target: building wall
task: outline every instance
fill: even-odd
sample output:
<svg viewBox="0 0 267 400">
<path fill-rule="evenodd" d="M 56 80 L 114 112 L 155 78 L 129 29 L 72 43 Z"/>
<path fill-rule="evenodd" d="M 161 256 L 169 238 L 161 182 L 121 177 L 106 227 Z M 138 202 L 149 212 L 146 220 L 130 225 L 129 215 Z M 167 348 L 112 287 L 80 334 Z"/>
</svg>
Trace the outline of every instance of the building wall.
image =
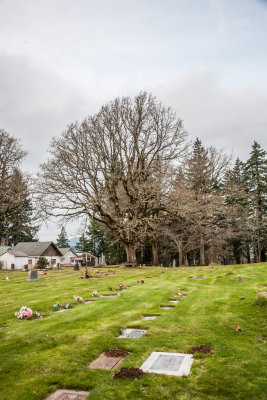
<svg viewBox="0 0 267 400">
<path fill-rule="evenodd" d="M 3 269 L 6 269 L 10 270 L 12 269 L 12 265 L 14 265 L 14 269 L 18 270 L 22 270 L 24 269 L 24 265 L 27 265 L 28 263 L 28 257 L 16 257 L 13 255 L 7 252 L 1 256 L 0 257 L 0 261 L 3 262 Z"/>
<path fill-rule="evenodd" d="M 70 250 L 68 250 L 64 255 L 64 256 L 60 258 L 61 265 L 62 264 L 67 264 L 72 263 L 73 265 L 73 260 L 72 262 L 71 257 L 76 257 L 76 254 Z"/>
</svg>

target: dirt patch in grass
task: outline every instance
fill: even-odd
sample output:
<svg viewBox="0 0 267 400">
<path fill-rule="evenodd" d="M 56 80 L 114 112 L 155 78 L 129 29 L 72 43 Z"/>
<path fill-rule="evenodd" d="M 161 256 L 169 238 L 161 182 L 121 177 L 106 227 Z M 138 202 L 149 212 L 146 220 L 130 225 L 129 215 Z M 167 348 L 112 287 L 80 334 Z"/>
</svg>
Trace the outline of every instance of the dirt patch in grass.
<svg viewBox="0 0 267 400">
<path fill-rule="evenodd" d="M 191 349 L 192 353 L 198 353 L 207 354 L 212 352 L 212 350 L 210 346 L 204 345 L 198 345 L 200 346 L 196 346 Z"/>
<path fill-rule="evenodd" d="M 122 367 L 120 371 L 119 371 L 114 375 L 114 379 L 129 379 L 133 380 L 140 379 L 144 374 L 144 373 L 141 369 L 132 367 Z"/>
<path fill-rule="evenodd" d="M 233 272 L 230 272 L 225 275 L 226 276 L 234 275 L 233 274 Z"/>
<path fill-rule="evenodd" d="M 117 358 L 118 357 L 126 357 L 129 353 L 129 352 L 123 349 L 120 349 L 116 347 L 108 351 L 104 352 L 104 355 L 107 357 Z"/>
<path fill-rule="evenodd" d="M 246 300 L 244 299 L 246 298 L 242 297 L 238 300 Z"/>
</svg>

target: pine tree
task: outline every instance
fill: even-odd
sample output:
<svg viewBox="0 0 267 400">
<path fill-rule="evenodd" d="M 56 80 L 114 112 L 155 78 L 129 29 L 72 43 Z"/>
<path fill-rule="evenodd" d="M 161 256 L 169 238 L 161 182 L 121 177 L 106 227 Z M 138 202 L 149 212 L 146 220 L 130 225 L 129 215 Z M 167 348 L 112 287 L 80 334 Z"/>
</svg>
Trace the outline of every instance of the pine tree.
<svg viewBox="0 0 267 400">
<path fill-rule="evenodd" d="M 85 234 L 83 233 L 80 238 L 78 242 L 76 243 L 75 248 L 77 252 L 83 253 L 92 252 L 93 256 L 95 254 L 91 251 L 91 247 L 89 246 L 88 239 L 87 239 Z"/>
<path fill-rule="evenodd" d="M 4 219 L 0 225 L 0 236 L 4 238 L 5 244 L 9 245 L 14 244 L 15 246 L 18 242 L 29 241 L 33 241 L 35 235 L 39 228 L 33 215 L 33 209 L 28 186 L 29 176 L 24 177 L 19 169 L 15 168 L 9 179 L 8 191 L 6 189 L 6 202 L 7 202 Z"/>
<path fill-rule="evenodd" d="M 62 226 L 61 231 L 58 237 L 56 242 L 57 246 L 57 247 L 61 248 L 65 248 L 69 247 L 69 244 L 67 235 L 66 231 L 64 227 L 63 228 Z"/>
<path fill-rule="evenodd" d="M 253 235 L 253 242 L 255 257 L 257 262 L 266 261 L 267 233 L 267 218 L 266 220 L 267 205 L 267 154 L 255 140 L 249 158 L 244 165 L 244 170 L 243 179 L 248 195 L 248 206 L 250 218 L 251 228 Z"/>
</svg>

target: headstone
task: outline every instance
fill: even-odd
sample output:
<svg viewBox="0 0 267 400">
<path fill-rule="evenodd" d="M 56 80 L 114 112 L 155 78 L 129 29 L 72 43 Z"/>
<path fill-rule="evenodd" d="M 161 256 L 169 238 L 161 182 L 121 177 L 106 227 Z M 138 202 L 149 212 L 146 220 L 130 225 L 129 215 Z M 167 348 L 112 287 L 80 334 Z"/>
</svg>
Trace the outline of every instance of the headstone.
<svg viewBox="0 0 267 400">
<path fill-rule="evenodd" d="M 38 277 L 38 271 L 36 270 L 32 270 L 28 272 L 28 277 L 27 281 L 34 281 L 39 280 Z"/>
<path fill-rule="evenodd" d="M 146 332 L 146 330 L 138 329 L 121 329 L 121 333 L 123 334 L 118 337 L 121 338 L 125 338 L 138 339 L 142 337 Z"/>
<path fill-rule="evenodd" d="M 174 306 L 160 306 L 160 309 L 169 310 L 175 309 L 174 308 Z"/>
<path fill-rule="evenodd" d="M 61 390 L 58 390 L 45 399 L 46 400 L 84 400 L 88 397 L 89 393 L 90 392 L 82 391 L 77 391 L 65 389 Z"/>
<path fill-rule="evenodd" d="M 158 318 L 159 315 L 150 315 L 146 316 L 143 316 L 142 319 L 145 320 L 153 320 L 157 318 Z"/>
<path fill-rule="evenodd" d="M 74 266 L 74 270 L 79 270 L 79 264 L 76 263 Z"/>
<path fill-rule="evenodd" d="M 109 370 L 113 369 L 121 364 L 125 357 L 108 357 L 103 354 L 101 354 L 100 357 L 99 357 L 88 365 L 88 368 L 91 369 L 100 369 Z"/>
<path fill-rule="evenodd" d="M 176 261 L 177 260 L 173 259 L 172 267 L 176 267 Z"/>
<path fill-rule="evenodd" d="M 189 375 L 190 371 L 192 365 L 194 360 L 191 354 L 176 353 L 158 352 L 152 352 L 148 358 L 143 364 L 140 368 L 145 372 L 170 375 L 178 376 Z"/>
</svg>

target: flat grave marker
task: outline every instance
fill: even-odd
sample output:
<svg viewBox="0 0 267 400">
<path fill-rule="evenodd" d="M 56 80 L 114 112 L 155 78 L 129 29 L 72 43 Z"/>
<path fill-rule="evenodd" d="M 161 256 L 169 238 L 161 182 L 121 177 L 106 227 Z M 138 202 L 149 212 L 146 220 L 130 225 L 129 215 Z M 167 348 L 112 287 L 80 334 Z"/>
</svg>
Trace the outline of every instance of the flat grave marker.
<svg viewBox="0 0 267 400">
<path fill-rule="evenodd" d="M 104 354 L 106 353 L 102 353 L 97 359 L 91 362 L 88 366 L 89 369 L 93 369 L 94 370 L 96 369 L 111 370 L 118 366 L 122 363 L 125 358 L 125 356 L 117 357 L 109 357 Z"/>
<path fill-rule="evenodd" d="M 61 390 L 58 390 L 45 399 L 46 400 L 85 400 L 89 394 L 89 392 L 83 391 L 77 391 L 65 389 Z"/>
<path fill-rule="evenodd" d="M 70 309 L 61 309 L 55 312 L 58 312 L 56 313 L 68 311 Z"/>
<path fill-rule="evenodd" d="M 93 300 L 88 300 L 84 301 L 84 304 L 88 304 L 93 302 Z"/>
<path fill-rule="evenodd" d="M 38 271 L 34 270 L 32 270 L 28 272 L 28 277 L 27 281 L 35 281 L 39 280 L 38 275 Z"/>
<path fill-rule="evenodd" d="M 146 332 L 146 330 L 142 329 L 121 329 L 121 335 L 117 338 L 125 338 L 138 339 L 142 337 Z"/>
<path fill-rule="evenodd" d="M 169 310 L 173 310 L 174 308 L 174 306 L 160 306 L 160 309 Z"/>
<path fill-rule="evenodd" d="M 144 362 L 140 368 L 145 372 L 160 374 L 172 375 L 177 376 L 184 376 L 184 375 L 188 376 L 192 365 L 194 360 L 191 354 L 176 353 L 160 352 L 152 352 L 145 362 Z"/>
<path fill-rule="evenodd" d="M 99 297 L 106 298 L 116 298 L 120 296 L 120 293 L 116 294 L 112 294 L 102 295 Z"/>
<path fill-rule="evenodd" d="M 146 316 L 142 316 L 142 319 L 145 320 L 154 320 L 160 316 L 158 315 L 148 315 Z"/>
<path fill-rule="evenodd" d="M 169 300 L 170 303 L 179 303 L 179 300 Z"/>
</svg>

